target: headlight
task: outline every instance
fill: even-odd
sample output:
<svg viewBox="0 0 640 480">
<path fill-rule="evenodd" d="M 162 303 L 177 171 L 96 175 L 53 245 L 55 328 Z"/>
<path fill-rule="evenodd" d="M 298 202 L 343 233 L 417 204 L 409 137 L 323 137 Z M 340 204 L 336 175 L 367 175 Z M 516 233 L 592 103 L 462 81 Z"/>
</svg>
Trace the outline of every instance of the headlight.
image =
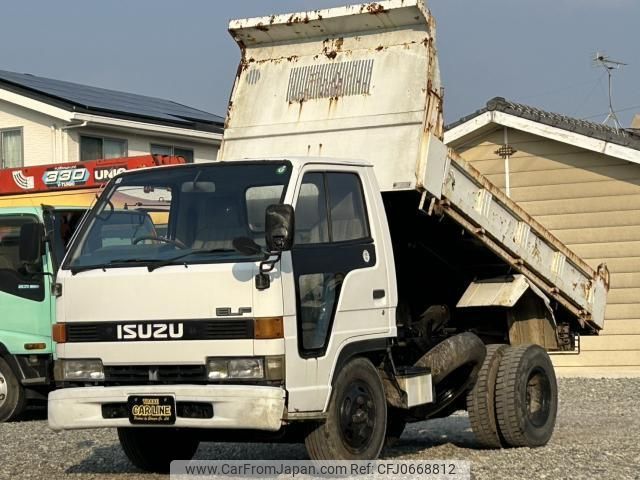
<svg viewBox="0 0 640 480">
<path fill-rule="evenodd" d="M 73 360 L 60 360 L 56 361 L 54 369 L 54 376 L 56 381 L 103 381 L 105 377 L 103 368 L 102 361 L 98 359 L 75 359 Z"/>
<path fill-rule="evenodd" d="M 230 378 L 264 378 L 264 369 L 263 360 L 258 358 L 248 358 L 246 359 L 233 359 L 228 361 L 228 373 Z"/>
<path fill-rule="evenodd" d="M 279 380 L 284 379 L 284 357 L 279 356 L 277 357 L 255 358 L 209 358 L 207 361 L 207 374 L 210 381 L 233 379 L 258 379 Z"/>
</svg>

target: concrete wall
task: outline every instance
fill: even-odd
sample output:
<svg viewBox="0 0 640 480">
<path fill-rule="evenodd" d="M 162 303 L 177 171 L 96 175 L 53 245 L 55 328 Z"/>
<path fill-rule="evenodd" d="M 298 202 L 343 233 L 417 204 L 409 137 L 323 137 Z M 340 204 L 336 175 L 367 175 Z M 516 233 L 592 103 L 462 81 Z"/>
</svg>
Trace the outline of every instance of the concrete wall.
<svg viewBox="0 0 640 480">
<path fill-rule="evenodd" d="M 127 141 L 128 156 L 150 154 L 150 144 L 171 145 L 193 149 L 196 162 L 215 161 L 220 143 L 216 140 L 210 140 L 196 141 L 177 136 L 159 136 L 151 133 L 141 133 L 130 130 L 92 127 L 91 125 L 79 129 L 61 130 L 66 124 L 62 121 L 20 106 L 0 100 L 0 129 L 15 128 L 23 128 L 23 156 L 24 166 L 79 161 L 80 152 L 79 137 L 84 134 L 122 139 Z"/>
<path fill-rule="evenodd" d="M 593 267 L 605 261 L 612 274 L 604 331 L 597 337 L 582 337 L 582 351 L 580 355 L 554 355 L 554 362 L 559 368 L 559 373 L 567 375 L 613 375 L 640 374 L 640 165 L 589 151 L 515 130 L 508 130 L 509 144 L 518 151 L 510 158 L 510 190 L 512 198 Z M 505 189 L 505 161 L 494 152 L 504 141 L 503 127 L 464 142 L 455 142 L 451 145 L 495 184 Z"/>
</svg>

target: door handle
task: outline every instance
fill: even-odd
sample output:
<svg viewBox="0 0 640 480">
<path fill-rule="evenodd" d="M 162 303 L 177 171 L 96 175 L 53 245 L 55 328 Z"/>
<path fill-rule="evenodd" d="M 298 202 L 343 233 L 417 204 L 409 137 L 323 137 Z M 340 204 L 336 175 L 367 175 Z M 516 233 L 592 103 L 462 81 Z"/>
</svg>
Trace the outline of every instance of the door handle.
<svg viewBox="0 0 640 480">
<path fill-rule="evenodd" d="M 373 298 L 374 300 L 381 299 L 385 297 L 386 293 L 384 289 L 377 289 L 373 290 Z"/>
</svg>

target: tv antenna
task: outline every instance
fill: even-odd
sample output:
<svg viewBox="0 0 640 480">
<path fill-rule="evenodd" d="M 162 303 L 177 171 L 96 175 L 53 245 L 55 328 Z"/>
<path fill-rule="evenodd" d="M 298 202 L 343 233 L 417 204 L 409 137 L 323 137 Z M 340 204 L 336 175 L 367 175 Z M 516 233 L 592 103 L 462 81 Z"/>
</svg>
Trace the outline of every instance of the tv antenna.
<svg viewBox="0 0 640 480">
<path fill-rule="evenodd" d="M 614 70 L 618 70 L 622 67 L 628 64 L 614 60 L 605 54 L 597 51 L 593 60 L 594 65 L 600 67 L 604 68 L 608 75 L 608 96 L 609 112 L 602 125 L 612 124 L 616 131 L 620 130 L 622 127 L 613 106 L 612 97 L 612 79 Z"/>
</svg>

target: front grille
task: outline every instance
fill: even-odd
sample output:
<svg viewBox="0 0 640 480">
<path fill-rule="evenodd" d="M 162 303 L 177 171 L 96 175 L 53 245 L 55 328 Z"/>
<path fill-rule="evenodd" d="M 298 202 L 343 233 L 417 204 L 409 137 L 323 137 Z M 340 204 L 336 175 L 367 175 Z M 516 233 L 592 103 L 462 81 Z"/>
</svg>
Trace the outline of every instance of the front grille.
<svg viewBox="0 0 640 480">
<path fill-rule="evenodd" d="M 237 319 L 165 320 L 138 322 L 102 322 L 80 323 L 66 323 L 68 343 L 112 342 L 166 341 L 187 340 L 215 340 L 252 339 L 254 335 L 254 324 L 252 318 L 235 318 Z M 163 327 L 160 337 L 154 334 L 159 326 Z M 180 337 L 170 334 L 178 331 L 182 332 Z M 151 335 L 140 335 L 140 333 L 147 334 L 152 331 Z"/>
<path fill-rule="evenodd" d="M 178 366 L 104 366 L 105 383 L 113 385 L 128 384 L 142 385 L 147 384 L 196 384 L 207 383 L 206 370 L 204 365 L 182 365 Z"/>
<path fill-rule="evenodd" d="M 239 321 L 212 321 L 207 323 L 205 331 L 208 339 L 242 339 L 253 338 L 253 322 Z"/>
</svg>

